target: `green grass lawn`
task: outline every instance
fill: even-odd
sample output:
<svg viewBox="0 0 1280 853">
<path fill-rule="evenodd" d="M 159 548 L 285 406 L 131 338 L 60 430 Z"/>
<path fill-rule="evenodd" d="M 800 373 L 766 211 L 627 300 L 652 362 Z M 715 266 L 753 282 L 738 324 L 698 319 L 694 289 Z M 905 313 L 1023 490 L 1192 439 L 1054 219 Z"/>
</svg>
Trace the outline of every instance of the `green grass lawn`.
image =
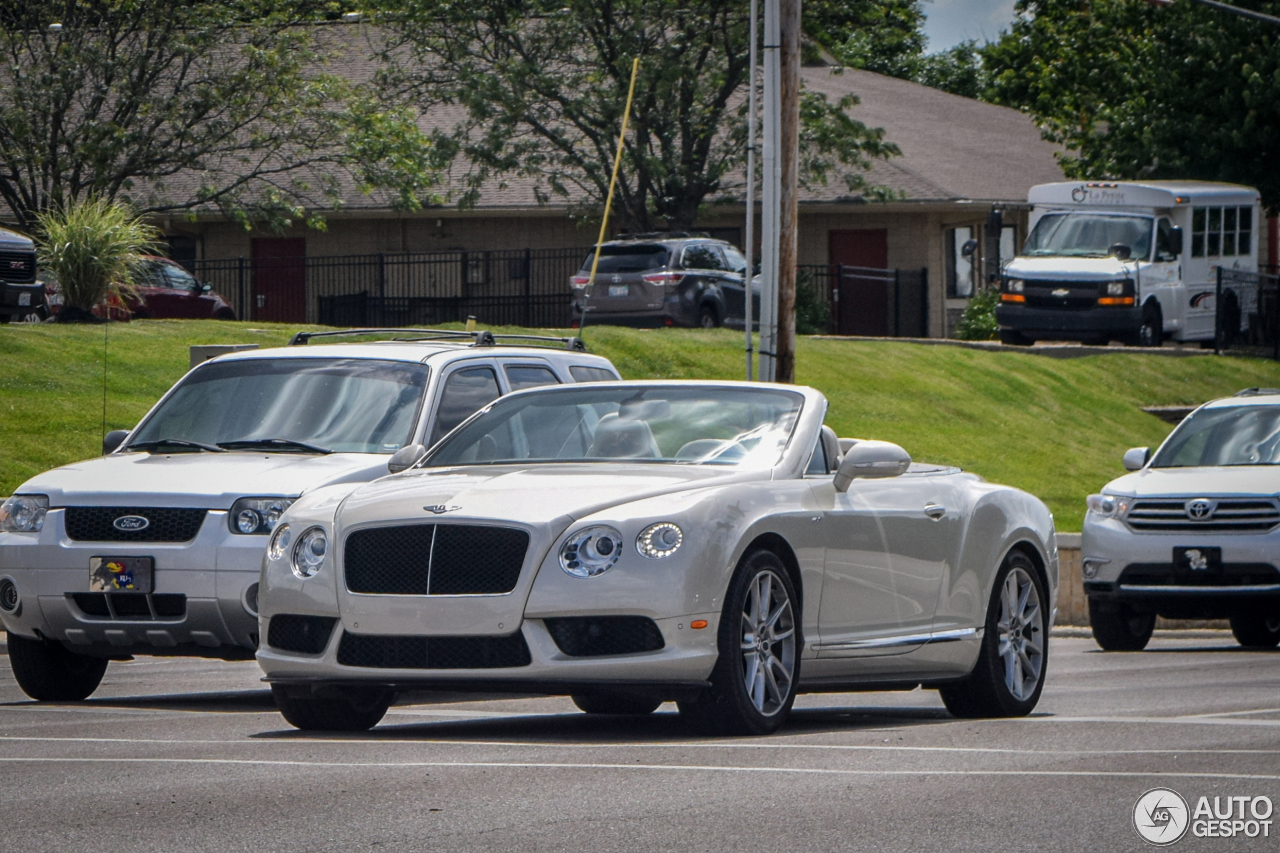
<svg viewBox="0 0 1280 853">
<path fill-rule="evenodd" d="M 840 435 L 895 441 L 918 459 L 961 466 L 994 481 L 1018 486 L 1039 496 L 1052 508 L 1061 530 L 1080 530 L 1084 497 L 1121 473 L 1120 456 L 1127 447 L 1161 442 L 1170 426 L 1140 410 L 1142 406 L 1194 404 L 1250 386 L 1280 386 L 1280 365 L 1269 361 L 1227 357 L 1159 357 L 1132 350 L 1064 361 L 1036 355 L 901 343 L 801 339 L 797 346 L 798 381 L 821 389 L 832 402 L 828 422 Z M 104 327 L 0 325 L 0 495 L 8 494 L 41 470 L 99 454 L 102 430 Z M 108 327 L 106 429 L 131 427 L 188 366 L 188 345 L 222 343 L 284 344 L 297 326 L 201 321 L 141 321 Z M 611 359 L 626 378 L 743 378 L 742 335 L 725 330 L 635 330 L 601 327 L 586 332 L 592 350 Z"/>
</svg>

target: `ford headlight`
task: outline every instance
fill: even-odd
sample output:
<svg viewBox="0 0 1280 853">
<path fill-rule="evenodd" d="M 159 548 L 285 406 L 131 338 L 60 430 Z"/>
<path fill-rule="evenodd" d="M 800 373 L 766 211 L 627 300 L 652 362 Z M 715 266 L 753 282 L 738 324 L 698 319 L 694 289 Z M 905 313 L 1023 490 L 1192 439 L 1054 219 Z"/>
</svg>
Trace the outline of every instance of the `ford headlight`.
<svg viewBox="0 0 1280 853">
<path fill-rule="evenodd" d="M 1130 498 L 1113 496 L 1104 494 L 1093 494 L 1088 496 L 1086 500 L 1088 512 L 1107 518 L 1118 518 L 1122 516 L 1129 506 Z"/>
<path fill-rule="evenodd" d="M 282 524 L 277 527 L 273 534 L 268 547 L 268 558 L 273 561 L 277 561 L 283 558 L 288 552 L 289 547 L 292 542 L 292 534 L 288 524 Z"/>
<path fill-rule="evenodd" d="M 292 570 L 299 578 L 306 579 L 314 576 L 320 569 L 326 557 L 328 544 L 327 536 L 322 528 L 313 527 L 303 533 L 299 538 L 292 555 Z"/>
<path fill-rule="evenodd" d="M 242 498 L 234 503 L 229 514 L 229 522 L 232 533 L 241 534 L 266 534 L 273 530 L 280 517 L 293 502 L 292 498 L 266 497 Z"/>
<path fill-rule="evenodd" d="M 620 533 L 611 527 L 603 526 L 594 526 L 579 531 L 570 537 L 563 546 L 559 554 L 560 563 L 564 571 L 574 577 L 587 578 L 599 575 L 613 567 L 621 556 L 623 541 Z"/>
<path fill-rule="evenodd" d="M 32 533 L 41 531 L 44 519 L 49 507 L 49 498 L 43 495 L 14 495 L 0 504 L 0 532 L 17 532 Z"/>
<path fill-rule="evenodd" d="M 662 522 L 647 526 L 638 536 L 636 542 L 636 547 L 641 556 L 651 559 L 659 559 L 669 557 L 677 551 L 683 542 L 683 534 L 681 528 L 674 523 Z"/>
</svg>

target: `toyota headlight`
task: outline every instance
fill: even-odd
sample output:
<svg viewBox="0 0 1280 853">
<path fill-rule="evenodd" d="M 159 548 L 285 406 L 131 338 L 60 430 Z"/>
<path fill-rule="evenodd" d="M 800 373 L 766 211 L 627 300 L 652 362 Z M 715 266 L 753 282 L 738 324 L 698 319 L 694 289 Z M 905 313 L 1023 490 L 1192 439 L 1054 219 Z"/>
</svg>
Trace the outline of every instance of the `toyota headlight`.
<svg viewBox="0 0 1280 853">
<path fill-rule="evenodd" d="M 293 498 L 265 497 L 241 498 L 234 503 L 229 514 L 229 523 L 232 533 L 249 535 L 269 533 L 274 529 L 280 517 L 293 502 Z"/>
<path fill-rule="evenodd" d="M 1126 497 L 1119 497 L 1103 494 L 1092 494 L 1087 497 L 1086 501 L 1088 512 L 1107 518 L 1119 518 L 1124 514 L 1128 507 L 1131 499 Z"/>
<path fill-rule="evenodd" d="M 563 570 L 574 577 L 587 578 L 600 575 L 614 566 L 621 556 L 623 541 L 620 533 L 611 527 L 603 526 L 594 526 L 578 531 L 567 540 L 560 551 L 559 559 Z"/>
<path fill-rule="evenodd" d="M 294 548 L 291 562 L 293 571 L 299 578 L 306 579 L 314 576 L 320 569 L 326 557 L 328 545 L 327 536 L 323 529 L 317 527 L 313 527 L 304 532 L 299 538 L 297 544 Z"/>
<path fill-rule="evenodd" d="M 292 534 L 288 524 L 282 524 L 277 527 L 273 534 L 268 547 L 268 558 L 273 561 L 277 561 L 283 558 L 288 552 L 289 547 L 292 542 Z"/>
<path fill-rule="evenodd" d="M 669 557 L 677 551 L 683 542 L 683 534 L 681 528 L 674 523 L 666 522 L 661 522 L 646 527 L 638 536 L 636 542 L 637 551 L 643 556 L 650 559 L 659 559 Z"/>
<path fill-rule="evenodd" d="M 0 504 L 0 532 L 14 532 L 33 533 L 41 531 L 44 519 L 49 507 L 49 498 L 43 495 L 14 495 Z"/>
</svg>

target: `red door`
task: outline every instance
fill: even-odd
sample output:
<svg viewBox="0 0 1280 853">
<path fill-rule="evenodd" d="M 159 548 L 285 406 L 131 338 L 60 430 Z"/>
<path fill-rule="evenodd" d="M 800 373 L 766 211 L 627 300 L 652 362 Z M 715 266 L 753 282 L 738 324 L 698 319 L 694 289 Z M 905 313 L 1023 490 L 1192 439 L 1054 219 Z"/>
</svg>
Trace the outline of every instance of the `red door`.
<svg viewBox="0 0 1280 853">
<path fill-rule="evenodd" d="M 884 271 L 888 268 L 887 229 L 862 229 L 858 230 L 833 230 L 829 232 L 829 261 L 833 268 L 833 278 L 837 283 L 837 332 L 844 335 L 885 336 L 889 334 L 889 289 L 891 281 L 887 273 L 870 271 Z M 855 267 L 863 269 L 841 271 L 839 267 Z"/>
<path fill-rule="evenodd" d="M 256 320 L 272 322 L 301 323 L 306 321 L 306 238 L 260 238 L 251 240 L 253 287 L 251 302 L 251 317 Z"/>
</svg>

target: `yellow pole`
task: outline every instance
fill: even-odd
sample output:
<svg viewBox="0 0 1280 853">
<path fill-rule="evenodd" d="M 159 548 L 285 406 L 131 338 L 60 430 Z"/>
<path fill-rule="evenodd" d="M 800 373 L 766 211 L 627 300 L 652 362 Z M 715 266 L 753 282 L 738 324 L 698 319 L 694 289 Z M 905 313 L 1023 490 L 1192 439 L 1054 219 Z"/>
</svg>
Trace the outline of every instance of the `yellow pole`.
<svg viewBox="0 0 1280 853">
<path fill-rule="evenodd" d="M 639 64 L 639 57 L 634 58 L 626 106 L 621 124 L 621 129 L 602 221 L 588 282 L 584 290 L 583 313 L 580 328 L 586 325 L 586 308 L 596 277 L 602 245 L 605 240 L 612 202 L 624 146 L 629 117 L 631 111 Z"/>
</svg>

